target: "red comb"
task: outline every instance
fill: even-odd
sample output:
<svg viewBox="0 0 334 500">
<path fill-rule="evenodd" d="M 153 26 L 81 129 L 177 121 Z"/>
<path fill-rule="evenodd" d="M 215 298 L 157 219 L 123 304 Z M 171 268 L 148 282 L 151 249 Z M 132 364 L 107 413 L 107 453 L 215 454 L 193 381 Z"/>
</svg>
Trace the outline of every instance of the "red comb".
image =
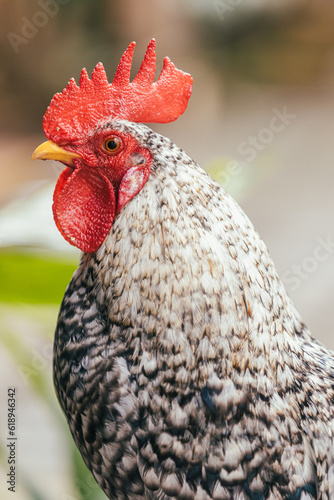
<svg viewBox="0 0 334 500">
<path fill-rule="evenodd" d="M 158 79 L 155 83 L 154 78 L 156 67 L 155 40 L 151 39 L 143 61 L 137 75 L 130 84 L 130 74 L 135 43 L 131 43 L 123 55 L 117 68 L 113 82 L 109 83 L 102 63 L 98 63 L 92 73 L 91 79 L 89 79 L 86 69 L 82 70 L 78 86 L 73 78 L 69 82 L 63 92 L 55 94 L 44 116 L 43 127 L 46 137 L 56 142 L 66 141 L 81 137 L 83 133 L 87 132 L 95 128 L 98 122 L 109 117 L 113 119 L 124 119 L 134 122 L 166 123 L 176 120 L 186 109 L 192 88 L 192 76 L 176 68 L 169 58 L 165 57 L 163 68 Z"/>
</svg>

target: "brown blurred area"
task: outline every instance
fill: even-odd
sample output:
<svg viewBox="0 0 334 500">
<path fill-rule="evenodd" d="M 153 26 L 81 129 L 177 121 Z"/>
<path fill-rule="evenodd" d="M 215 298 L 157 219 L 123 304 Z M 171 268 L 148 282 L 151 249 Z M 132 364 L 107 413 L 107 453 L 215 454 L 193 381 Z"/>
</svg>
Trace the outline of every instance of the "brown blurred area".
<svg viewBox="0 0 334 500">
<path fill-rule="evenodd" d="M 54 93 L 63 89 L 70 77 L 78 79 L 81 68 L 85 66 L 90 73 L 97 62 L 102 61 L 111 80 L 122 53 L 130 41 L 136 40 L 133 75 L 139 67 L 148 41 L 154 36 L 157 40 L 157 66 L 160 71 L 164 55 L 168 55 L 176 65 L 194 76 L 194 90 L 187 112 L 174 124 L 153 127 L 170 138 L 204 166 L 220 156 L 247 162 L 240 146 L 268 126 L 274 111 L 286 111 L 295 117 L 283 131 L 274 135 L 270 143 L 262 145 L 251 165 L 251 174 L 261 164 L 266 172 L 263 180 L 239 200 L 268 245 L 280 272 L 285 272 L 311 254 L 318 238 L 332 234 L 331 214 L 333 210 L 332 187 L 334 180 L 332 134 L 334 123 L 334 4 L 326 0 L 253 1 L 235 0 L 168 0 L 121 1 L 101 0 L 94 2 L 86 0 L 2 0 L 0 4 L 1 56 L 0 83 L 0 152 L 1 164 L 0 207 L 18 195 L 25 183 L 38 179 L 56 180 L 55 170 L 48 163 L 29 162 L 32 151 L 43 140 L 42 117 Z M 308 315 L 307 322 L 320 333 L 333 330 L 331 315 L 332 292 L 328 284 L 334 277 L 334 259 L 330 254 L 327 261 L 305 279 L 296 292 L 287 288 L 300 309 Z"/>
</svg>

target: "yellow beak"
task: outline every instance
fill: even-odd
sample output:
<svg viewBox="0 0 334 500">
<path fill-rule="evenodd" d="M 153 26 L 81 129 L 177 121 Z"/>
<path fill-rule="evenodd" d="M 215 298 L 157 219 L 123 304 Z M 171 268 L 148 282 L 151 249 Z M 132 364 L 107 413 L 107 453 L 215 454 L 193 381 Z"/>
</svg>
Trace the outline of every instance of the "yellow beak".
<svg viewBox="0 0 334 500">
<path fill-rule="evenodd" d="M 73 166 L 73 158 L 79 158 L 80 156 L 78 153 L 69 152 L 62 148 L 52 141 L 49 140 L 44 142 L 34 150 L 31 160 L 39 159 L 44 160 L 57 160 L 65 163 Z"/>
</svg>

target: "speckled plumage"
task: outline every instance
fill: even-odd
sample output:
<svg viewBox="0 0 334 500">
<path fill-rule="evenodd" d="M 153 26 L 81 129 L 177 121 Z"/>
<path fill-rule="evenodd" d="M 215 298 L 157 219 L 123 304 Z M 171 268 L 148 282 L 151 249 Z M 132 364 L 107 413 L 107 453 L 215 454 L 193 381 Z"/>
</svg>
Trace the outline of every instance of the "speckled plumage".
<svg viewBox="0 0 334 500">
<path fill-rule="evenodd" d="M 132 135 L 151 152 L 153 159 L 150 176 L 144 187 L 117 215 L 107 238 L 96 252 L 84 255 L 64 297 L 56 332 L 54 354 L 54 378 L 57 393 L 75 441 L 88 467 L 108 497 L 112 499 L 257 500 L 286 498 L 300 500 L 334 498 L 334 355 L 311 337 L 287 295 L 265 246 L 236 202 L 179 148 L 145 126 L 124 121 L 111 122 L 112 128 Z"/>
</svg>

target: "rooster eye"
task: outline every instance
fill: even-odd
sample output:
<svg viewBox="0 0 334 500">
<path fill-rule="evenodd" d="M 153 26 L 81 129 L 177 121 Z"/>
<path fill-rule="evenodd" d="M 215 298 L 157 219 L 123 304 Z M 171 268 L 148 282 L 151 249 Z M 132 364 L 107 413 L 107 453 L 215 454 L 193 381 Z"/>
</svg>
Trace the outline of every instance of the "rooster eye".
<svg viewBox="0 0 334 500">
<path fill-rule="evenodd" d="M 121 140 L 117 137 L 109 137 L 104 143 L 103 145 L 105 150 L 112 154 L 116 154 L 119 150 L 121 148 L 122 144 Z"/>
</svg>

